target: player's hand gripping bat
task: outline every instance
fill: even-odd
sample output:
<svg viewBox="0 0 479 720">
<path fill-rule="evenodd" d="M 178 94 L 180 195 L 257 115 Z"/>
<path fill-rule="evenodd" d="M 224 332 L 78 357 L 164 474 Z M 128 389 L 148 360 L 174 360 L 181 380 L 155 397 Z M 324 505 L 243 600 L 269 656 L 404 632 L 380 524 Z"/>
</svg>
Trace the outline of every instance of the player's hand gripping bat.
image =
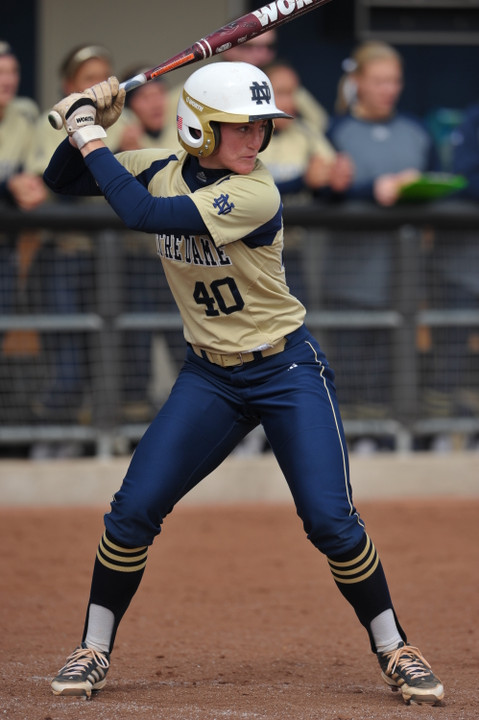
<svg viewBox="0 0 479 720">
<path fill-rule="evenodd" d="M 330 1 L 331 0 L 275 0 L 231 22 L 196 42 L 191 46 L 152 69 L 131 78 L 121 85 L 127 92 L 171 71 L 189 64 L 201 61 L 224 52 L 272 29 L 280 26 Z M 51 111 L 48 116 L 51 125 L 57 129 L 61 129 L 63 125 L 61 117 L 56 111 Z"/>
</svg>

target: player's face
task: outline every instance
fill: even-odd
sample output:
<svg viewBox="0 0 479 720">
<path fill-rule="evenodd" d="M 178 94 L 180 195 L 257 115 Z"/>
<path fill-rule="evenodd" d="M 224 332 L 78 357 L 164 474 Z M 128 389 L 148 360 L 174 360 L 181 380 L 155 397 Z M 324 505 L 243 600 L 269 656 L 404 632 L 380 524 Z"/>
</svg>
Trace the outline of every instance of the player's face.
<svg viewBox="0 0 479 720">
<path fill-rule="evenodd" d="M 227 169 L 239 174 L 248 174 L 253 170 L 258 153 L 263 143 L 268 124 L 266 120 L 261 120 L 249 123 L 220 123 L 221 140 L 217 149 L 209 156 L 205 158 L 200 158 L 200 164 L 204 167 L 212 169 Z"/>
</svg>

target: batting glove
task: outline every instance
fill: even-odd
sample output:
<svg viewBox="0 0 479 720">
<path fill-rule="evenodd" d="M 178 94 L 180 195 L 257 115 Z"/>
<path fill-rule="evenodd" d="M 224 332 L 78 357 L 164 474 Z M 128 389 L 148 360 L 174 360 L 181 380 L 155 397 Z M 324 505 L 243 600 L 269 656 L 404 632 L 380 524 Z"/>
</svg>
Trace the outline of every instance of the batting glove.
<svg viewBox="0 0 479 720">
<path fill-rule="evenodd" d="M 83 93 L 73 93 L 68 96 L 56 104 L 53 108 L 60 116 L 67 132 L 70 136 L 76 131 L 82 128 L 95 124 L 96 114 L 96 108 L 91 97 Z"/>
<path fill-rule="evenodd" d="M 116 122 L 121 114 L 124 106 L 126 93 L 125 89 L 120 87 L 119 81 L 115 76 L 111 76 L 108 80 L 98 83 L 86 90 L 84 94 L 88 96 L 93 101 L 96 108 L 96 123 L 104 128 L 108 128 Z"/>
</svg>

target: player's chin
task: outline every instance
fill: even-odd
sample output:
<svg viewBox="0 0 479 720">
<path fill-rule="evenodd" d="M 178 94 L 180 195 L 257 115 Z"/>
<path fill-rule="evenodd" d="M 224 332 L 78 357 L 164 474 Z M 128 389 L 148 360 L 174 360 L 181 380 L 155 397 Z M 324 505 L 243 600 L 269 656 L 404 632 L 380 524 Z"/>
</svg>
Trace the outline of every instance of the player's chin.
<svg viewBox="0 0 479 720">
<path fill-rule="evenodd" d="M 249 174 L 254 169 L 256 162 L 256 155 L 242 158 L 238 160 L 235 164 L 234 171 L 239 174 Z"/>
</svg>

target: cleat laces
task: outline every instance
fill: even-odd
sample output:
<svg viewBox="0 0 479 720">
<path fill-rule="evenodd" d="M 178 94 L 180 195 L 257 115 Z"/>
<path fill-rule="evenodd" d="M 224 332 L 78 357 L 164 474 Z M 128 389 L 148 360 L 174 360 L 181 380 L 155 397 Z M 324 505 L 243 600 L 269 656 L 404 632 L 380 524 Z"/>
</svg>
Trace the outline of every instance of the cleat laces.
<svg viewBox="0 0 479 720">
<path fill-rule="evenodd" d="M 60 670 L 59 677 L 68 677 L 73 680 L 84 675 L 90 668 L 92 661 L 106 672 L 109 667 L 109 661 L 105 654 L 90 648 L 80 646 L 70 655 L 64 667 Z"/>
<path fill-rule="evenodd" d="M 384 672 L 390 676 L 394 674 L 396 670 L 402 671 L 406 674 L 413 680 L 418 680 L 432 676 L 431 667 L 418 648 L 409 645 L 400 647 L 390 653 L 389 661 L 387 667 Z"/>
</svg>

